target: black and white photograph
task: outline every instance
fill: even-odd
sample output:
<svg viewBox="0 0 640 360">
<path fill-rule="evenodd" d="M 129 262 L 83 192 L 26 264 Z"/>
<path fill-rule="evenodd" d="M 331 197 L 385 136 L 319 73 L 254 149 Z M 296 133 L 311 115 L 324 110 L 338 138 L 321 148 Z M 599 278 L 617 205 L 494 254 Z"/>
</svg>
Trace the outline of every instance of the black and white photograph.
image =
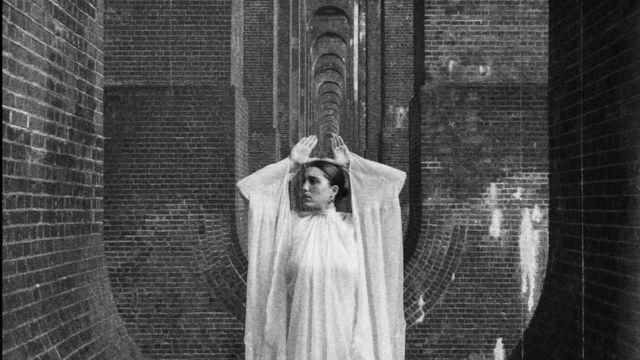
<svg viewBox="0 0 640 360">
<path fill-rule="evenodd" d="M 2 0 L 2 190 L 2 360 L 640 360 L 640 0 Z"/>
</svg>

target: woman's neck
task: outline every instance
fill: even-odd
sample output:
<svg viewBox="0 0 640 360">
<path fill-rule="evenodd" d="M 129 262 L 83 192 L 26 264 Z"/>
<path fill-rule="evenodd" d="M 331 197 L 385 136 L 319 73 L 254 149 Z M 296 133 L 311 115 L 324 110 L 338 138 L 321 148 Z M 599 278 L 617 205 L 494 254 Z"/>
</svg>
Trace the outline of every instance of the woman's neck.
<svg viewBox="0 0 640 360">
<path fill-rule="evenodd" d="M 327 214 L 336 212 L 336 209 L 334 205 L 333 204 L 325 208 L 309 210 L 313 213 L 316 214 Z"/>
</svg>

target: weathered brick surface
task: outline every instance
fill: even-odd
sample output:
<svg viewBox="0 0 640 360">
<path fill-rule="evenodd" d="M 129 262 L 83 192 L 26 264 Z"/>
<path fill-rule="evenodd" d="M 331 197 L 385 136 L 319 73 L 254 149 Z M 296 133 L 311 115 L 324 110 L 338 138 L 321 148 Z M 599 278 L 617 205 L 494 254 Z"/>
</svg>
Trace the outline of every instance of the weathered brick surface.
<svg viewBox="0 0 640 360">
<path fill-rule="evenodd" d="M 307 26 L 308 30 L 305 34 L 309 48 L 309 56 L 306 61 L 303 72 L 308 73 L 305 80 L 310 82 L 304 86 L 306 90 L 304 100 L 306 110 L 304 122 L 299 126 L 308 133 L 317 134 L 320 140 L 316 148 L 318 156 L 326 156 L 330 150 L 330 133 L 339 133 L 348 142 L 352 145 L 354 125 L 353 76 L 350 70 L 353 62 L 351 55 L 355 46 L 349 40 L 352 36 L 352 30 L 349 20 L 353 15 L 351 9 L 344 6 L 327 6 L 323 1 L 314 1 L 307 4 L 309 13 Z"/>
<path fill-rule="evenodd" d="M 405 286 L 406 314 L 410 327 L 407 333 L 407 357 L 411 359 L 433 358 L 460 359 L 491 357 L 499 337 L 508 353 L 516 346 L 535 306 L 529 311 L 529 301 L 535 302 L 539 295 L 546 262 L 548 190 L 547 180 L 546 73 L 546 2 L 533 0 L 514 5 L 503 1 L 439 1 L 414 4 L 425 7 L 414 18 L 414 29 L 423 33 L 414 36 L 416 50 L 423 51 L 414 71 L 416 92 L 409 115 L 411 130 L 409 145 L 412 152 L 410 160 L 410 215 L 407 252 Z M 536 278 L 532 283 L 521 275 L 528 271 Z M 525 245 L 538 242 L 534 251 Z M 530 260 L 537 266 L 527 269 Z"/>
<path fill-rule="evenodd" d="M 538 310 L 519 349 L 525 359 L 636 359 L 640 354 L 640 311 L 638 294 L 640 274 L 638 241 L 640 234 L 638 172 L 640 164 L 638 142 L 640 131 L 638 99 L 640 99 L 638 62 L 639 10 L 638 3 L 633 1 L 602 2 L 588 1 L 550 1 L 549 111 L 550 115 L 550 212 L 551 258 L 544 290 Z"/>
<path fill-rule="evenodd" d="M 235 189 L 237 167 L 235 141 L 235 96 L 231 87 L 209 86 L 157 86 L 107 87 L 106 113 L 108 125 L 105 130 L 105 244 L 114 297 L 130 334 L 150 358 L 164 359 L 187 358 L 195 359 L 232 358 L 243 350 L 242 323 L 238 318 L 243 315 L 244 284 L 237 272 L 245 276 L 240 248 L 229 249 L 230 239 L 235 241 L 238 236 L 228 229 L 235 221 L 236 198 Z M 235 281 L 236 292 L 229 290 L 230 280 Z M 234 251 L 233 260 L 237 266 L 229 260 L 228 251 Z"/>
<path fill-rule="evenodd" d="M 274 36 L 275 2 L 271 0 L 261 0 L 257 1 L 245 1 L 244 6 L 245 23 L 244 40 L 244 92 L 249 108 L 249 159 L 250 169 L 254 171 L 267 165 L 279 159 L 276 142 L 277 134 L 274 125 L 274 99 L 279 94 L 274 94 L 274 69 Z"/>
<path fill-rule="evenodd" d="M 382 109 L 384 116 L 382 122 L 382 133 L 380 139 L 380 160 L 384 163 L 407 172 L 409 171 L 409 106 L 413 93 L 414 67 L 413 0 L 401 0 L 403 1 L 384 2 L 382 15 L 384 27 L 383 36 L 383 55 Z M 405 224 L 408 220 L 409 207 L 408 200 L 409 186 L 405 186 L 400 195 Z M 410 252 L 412 246 L 406 246 Z"/>
<path fill-rule="evenodd" d="M 164 84 L 168 82 L 175 84 L 204 84 L 229 82 L 231 67 L 231 57 L 229 52 L 231 47 L 231 0 L 214 1 L 200 0 L 139 0 L 135 1 L 121 0 L 107 0 L 105 12 L 105 79 L 108 84 Z"/>
<path fill-rule="evenodd" d="M 103 209 L 103 118 L 102 114 L 103 84 L 102 1 L 66 1 L 3 1 L 3 215 L 2 284 L 3 359 L 139 359 L 139 351 L 128 336 L 115 307 L 107 275 L 102 237 Z"/>
<path fill-rule="evenodd" d="M 238 358 L 243 354 L 242 327 L 246 264 L 241 246 L 246 243 L 246 228 L 235 226 L 246 222 L 246 212 L 235 190 L 235 182 L 248 173 L 248 104 L 243 95 L 244 85 L 244 7 L 242 1 L 190 1 L 107 1 L 105 21 L 105 97 L 105 245 L 114 296 L 127 328 L 144 353 L 154 359 L 185 359 Z"/>
<path fill-rule="evenodd" d="M 291 60 L 290 51 L 291 42 L 290 15 L 291 0 L 278 0 L 277 19 L 277 39 L 275 40 L 278 45 L 277 50 L 277 97 L 276 101 L 277 105 L 277 111 L 276 120 L 278 139 L 278 149 L 277 158 L 281 158 L 289 154 L 291 148 L 297 139 L 291 136 L 290 125 L 290 118 L 289 109 Z"/>
<path fill-rule="evenodd" d="M 413 1 L 403 0 L 384 3 L 384 49 L 383 56 L 384 60 L 383 109 L 384 115 L 381 150 L 381 161 L 407 172 L 409 154 L 408 147 L 409 103 L 413 95 L 414 64 L 413 19 Z"/>
<path fill-rule="evenodd" d="M 101 1 L 3 1 L 3 359 L 126 359 L 146 356 L 159 359 L 241 359 L 246 275 L 246 210 L 232 185 L 248 172 L 281 157 L 305 128 L 316 129 L 313 119 L 309 49 L 314 42 L 303 20 L 324 1 L 300 1 L 108 0 L 105 12 Z M 370 117 L 357 118 L 342 128 L 355 150 L 409 172 L 408 185 L 402 195 L 404 220 L 408 222 L 405 242 L 406 258 L 407 359 L 490 359 L 498 337 L 514 359 L 631 359 L 638 354 L 638 213 L 638 80 L 637 64 L 638 8 L 634 2 L 551 1 L 549 91 L 547 95 L 547 1 L 376 1 L 360 0 L 361 40 L 356 50 L 361 56 L 359 104 L 352 104 Z M 103 69 L 102 20 L 105 16 L 105 142 L 102 129 Z M 528 284 L 522 258 L 535 259 L 537 267 L 528 269 L 538 280 Z M 523 342 L 517 345 L 533 312 L 528 301 L 542 297 Z M 534 238 L 539 242 L 534 255 L 521 245 Z M 546 269 L 548 276 L 543 291 L 539 280 Z"/>
<path fill-rule="evenodd" d="M 384 82 L 382 79 L 383 69 L 385 65 L 383 62 L 383 41 L 384 37 L 383 28 L 383 3 L 375 0 L 365 0 L 360 2 L 366 15 L 366 24 L 365 37 L 362 39 L 366 48 L 366 56 L 361 63 L 366 69 L 366 88 L 365 123 L 366 131 L 359 136 L 365 140 L 365 146 L 362 153 L 366 157 L 378 161 L 380 160 L 380 146 L 383 130 L 382 128 L 385 111 L 383 101 L 383 90 Z"/>
</svg>

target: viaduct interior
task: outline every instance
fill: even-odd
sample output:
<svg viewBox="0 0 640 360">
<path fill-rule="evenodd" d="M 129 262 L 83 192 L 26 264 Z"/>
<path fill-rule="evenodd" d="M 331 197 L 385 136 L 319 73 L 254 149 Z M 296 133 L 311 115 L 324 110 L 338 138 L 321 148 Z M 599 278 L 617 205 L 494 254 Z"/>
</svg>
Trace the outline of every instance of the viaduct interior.
<svg viewBox="0 0 640 360">
<path fill-rule="evenodd" d="M 386 0 L 3 0 L 3 204 L 2 285 L 3 359 L 243 359 L 247 261 L 247 209 L 235 188 L 237 180 L 286 156 L 300 137 L 315 134 L 320 138 L 315 154 L 326 155 L 331 134 L 340 134 L 352 152 L 406 171 L 408 177 L 401 194 L 405 277 L 406 359 L 522 360 L 601 359 L 640 359 L 640 11 L 637 1 L 545 0 Z"/>
</svg>

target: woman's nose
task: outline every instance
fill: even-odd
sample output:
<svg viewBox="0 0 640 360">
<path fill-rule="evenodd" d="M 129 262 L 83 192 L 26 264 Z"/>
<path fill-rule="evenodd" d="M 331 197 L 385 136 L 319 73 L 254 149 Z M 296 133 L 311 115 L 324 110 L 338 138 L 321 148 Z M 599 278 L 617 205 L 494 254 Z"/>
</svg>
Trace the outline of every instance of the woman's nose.
<svg viewBox="0 0 640 360">
<path fill-rule="evenodd" d="M 305 181 L 303 184 L 302 189 L 303 191 L 307 191 L 309 190 L 309 186 L 308 181 Z"/>
</svg>

